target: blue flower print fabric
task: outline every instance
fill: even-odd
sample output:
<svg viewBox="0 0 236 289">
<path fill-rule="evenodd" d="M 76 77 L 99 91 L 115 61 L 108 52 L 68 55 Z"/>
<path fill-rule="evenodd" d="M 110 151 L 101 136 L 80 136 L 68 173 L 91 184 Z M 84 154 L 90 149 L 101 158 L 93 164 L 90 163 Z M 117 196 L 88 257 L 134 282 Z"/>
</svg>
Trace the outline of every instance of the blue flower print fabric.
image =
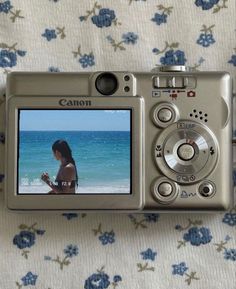
<svg viewBox="0 0 236 289">
<path fill-rule="evenodd" d="M 7 210 L 4 205 L 3 190 L 4 174 L 0 172 L 0 289 L 125 289 L 129 288 L 156 289 L 177 288 L 206 289 L 236 289 L 236 206 L 234 203 L 228 211 L 210 214 L 187 213 L 183 214 L 145 213 L 136 214 L 131 212 L 126 214 L 65 212 L 55 213 L 38 212 L 18 214 Z M 40 0 L 0 0 L 0 95 L 5 94 L 6 75 L 12 71 L 38 71 L 55 73 L 66 72 L 86 72 L 108 70 L 139 71 L 149 71 L 159 65 L 186 65 L 195 70 L 219 70 L 228 71 L 232 76 L 234 83 L 236 76 L 236 42 L 235 21 L 236 9 L 235 0 L 119 0 L 115 1 L 105 0 Z M 4 136 L 0 133 L 0 145 L 5 144 Z M 236 186 L 236 169 L 233 176 Z M 236 127 L 233 134 L 236 138 Z M 236 168 L 236 158 L 233 165 Z"/>
</svg>

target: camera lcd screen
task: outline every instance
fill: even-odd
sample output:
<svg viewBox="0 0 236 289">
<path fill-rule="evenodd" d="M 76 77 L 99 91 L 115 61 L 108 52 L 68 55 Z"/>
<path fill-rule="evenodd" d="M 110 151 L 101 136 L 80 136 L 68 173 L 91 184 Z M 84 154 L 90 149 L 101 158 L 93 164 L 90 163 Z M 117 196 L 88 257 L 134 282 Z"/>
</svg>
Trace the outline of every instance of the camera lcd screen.
<svg viewBox="0 0 236 289">
<path fill-rule="evenodd" d="M 18 194 L 40 194 L 44 195 L 73 194 L 131 194 L 132 142 L 132 109 L 73 109 L 69 110 L 55 109 L 18 109 L 18 147 L 17 178 Z"/>
</svg>

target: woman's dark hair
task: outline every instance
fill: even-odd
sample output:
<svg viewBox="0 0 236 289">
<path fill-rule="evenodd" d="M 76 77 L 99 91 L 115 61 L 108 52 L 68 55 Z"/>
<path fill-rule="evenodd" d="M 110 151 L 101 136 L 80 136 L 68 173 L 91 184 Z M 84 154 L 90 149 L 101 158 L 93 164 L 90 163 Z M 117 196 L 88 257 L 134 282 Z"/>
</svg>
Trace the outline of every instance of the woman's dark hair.
<svg viewBox="0 0 236 289">
<path fill-rule="evenodd" d="M 76 184 L 78 187 L 78 175 L 76 165 L 74 160 L 72 156 L 72 152 L 68 144 L 65 140 L 56 140 L 52 146 L 53 153 L 54 152 L 59 151 L 61 153 L 62 157 L 64 157 L 67 161 L 72 163 L 75 167 L 76 175 Z"/>
</svg>

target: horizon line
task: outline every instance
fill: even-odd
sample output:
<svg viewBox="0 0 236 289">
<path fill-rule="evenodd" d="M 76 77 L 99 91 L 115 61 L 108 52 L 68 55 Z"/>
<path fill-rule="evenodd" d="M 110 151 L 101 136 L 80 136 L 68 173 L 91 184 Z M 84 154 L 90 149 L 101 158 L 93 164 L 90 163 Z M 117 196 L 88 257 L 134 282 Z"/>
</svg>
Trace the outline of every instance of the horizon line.
<svg viewBox="0 0 236 289">
<path fill-rule="evenodd" d="M 130 130 L 19 130 L 19 132 L 31 131 L 40 132 L 59 132 L 57 131 L 64 132 L 92 132 L 96 131 L 101 132 L 124 132 L 122 131 L 126 132 L 130 132 Z"/>
</svg>

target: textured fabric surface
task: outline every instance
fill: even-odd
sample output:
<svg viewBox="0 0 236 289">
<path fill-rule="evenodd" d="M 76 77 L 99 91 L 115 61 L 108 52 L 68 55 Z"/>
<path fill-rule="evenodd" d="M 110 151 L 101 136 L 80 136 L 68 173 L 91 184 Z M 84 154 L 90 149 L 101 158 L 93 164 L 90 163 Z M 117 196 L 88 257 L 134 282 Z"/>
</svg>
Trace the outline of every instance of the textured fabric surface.
<svg viewBox="0 0 236 289">
<path fill-rule="evenodd" d="M 141 214 L 137 215 L 99 214 L 56 214 L 50 213 L 16 214 L 6 211 L 2 195 L 0 205 L 0 289 L 22 288 L 53 289 L 155 288 L 236 289 L 236 206 L 226 213 L 212 214 Z M 4 91 L 6 74 L 12 70 L 37 71 L 84 71 L 107 70 L 130 70 L 149 71 L 157 64 L 184 64 L 202 70 L 226 70 L 236 77 L 236 17 L 235 0 L 145 0 L 90 1 L 58 0 L 12 0 L 8 1 L 0 0 L 0 92 Z"/>
</svg>

